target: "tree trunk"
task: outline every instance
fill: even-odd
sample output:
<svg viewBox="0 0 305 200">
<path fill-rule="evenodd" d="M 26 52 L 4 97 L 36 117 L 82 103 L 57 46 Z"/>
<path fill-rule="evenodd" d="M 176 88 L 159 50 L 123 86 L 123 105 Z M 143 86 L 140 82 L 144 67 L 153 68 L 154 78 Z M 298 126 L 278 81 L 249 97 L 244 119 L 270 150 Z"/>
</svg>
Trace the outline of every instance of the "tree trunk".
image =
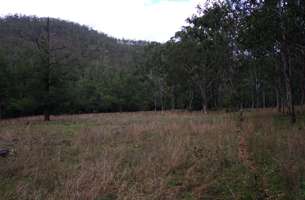
<svg viewBox="0 0 305 200">
<path fill-rule="evenodd" d="M 202 105 L 202 112 L 205 114 L 207 114 L 207 106 L 205 102 L 203 102 Z"/>
<path fill-rule="evenodd" d="M 304 54 L 305 50 L 304 49 L 303 54 L 303 62 L 304 60 L 303 67 L 304 70 L 303 77 L 304 75 L 303 79 L 304 77 L 303 91 L 304 98 L 302 104 L 305 104 L 305 52 Z"/>
<path fill-rule="evenodd" d="M 189 102 L 188 109 L 190 111 L 192 111 L 192 107 L 194 95 L 192 90 L 190 90 Z"/>
<path fill-rule="evenodd" d="M 205 114 L 207 114 L 207 96 L 206 91 L 202 86 L 200 89 L 202 100 L 202 112 Z"/>
<path fill-rule="evenodd" d="M 171 110 L 175 110 L 176 106 L 176 100 L 175 93 L 175 89 L 173 86 L 171 89 Z"/>
<path fill-rule="evenodd" d="M 156 113 L 157 109 L 157 97 L 158 96 L 154 95 L 154 110 Z"/>
<path fill-rule="evenodd" d="M 284 79 L 286 90 L 286 104 L 287 110 L 290 116 L 291 122 L 291 123 L 295 123 L 296 121 L 296 117 L 294 105 L 293 93 L 292 76 L 292 69 L 290 57 L 290 49 L 287 39 L 287 28 L 284 23 L 283 18 L 286 16 L 282 15 L 285 13 L 284 9 L 285 9 L 282 5 L 280 8 L 280 14 L 282 18 L 281 25 L 280 23 L 281 31 L 280 54 L 282 62 L 282 63 Z M 289 0 L 283 0 L 282 2 L 284 6 L 285 5 L 289 6 L 288 4 Z"/>
<path fill-rule="evenodd" d="M 2 118 L 2 100 L 0 96 L 0 121 Z"/>
<path fill-rule="evenodd" d="M 305 53 L 303 53 L 304 59 L 304 61 L 303 66 L 304 64 L 303 69 L 303 84 L 302 91 L 303 91 L 301 104 L 304 105 L 305 103 Z"/>
<path fill-rule="evenodd" d="M 255 85 L 256 89 L 255 87 L 256 102 L 256 108 L 260 108 L 260 98 L 259 93 L 258 82 L 256 78 L 256 87 Z"/>
<path fill-rule="evenodd" d="M 45 75 L 45 95 L 44 119 L 46 121 L 50 121 L 50 78 L 51 74 L 50 73 L 51 67 L 51 63 L 50 46 L 50 20 L 51 19 L 47 18 L 47 24 L 46 28 L 47 36 L 47 41 L 46 45 L 47 45 L 46 49 L 47 59 Z"/>
<path fill-rule="evenodd" d="M 46 110 L 45 109 L 44 116 L 44 121 L 50 121 L 50 115 L 48 111 Z"/>
<path fill-rule="evenodd" d="M 285 82 L 286 90 L 286 96 L 288 113 L 289 113 L 291 119 L 291 123 L 295 123 L 296 121 L 296 117 L 294 105 L 293 92 L 292 79 L 291 81 L 292 71 L 290 64 L 289 52 L 288 47 L 285 41 L 283 41 L 281 47 L 281 57 L 283 66 L 283 70 Z"/>
<path fill-rule="evenodd" d="M 279 89 L 276 88 L 275 90 L 276 96 L 276 107 L 278 112 L 279 112 L 283 111 L 281 109 L 281 105 L 280 94 Z"/>
<path fill-rule="evenodd" d="M 161 101 L 161 111 L 164 111 L 165 110 L 164 101 L 163 94 L 160 99 Z"/>
<path fill-rule="evenodd" d="M 254 69 L 254 76 L 255 82 L 254 80 L 255 86 L 254 96 L 255 102 L 255 108 L 259 108 L 259 100 L 260 102 L 259 93 L 259 86 L 257 72 L 256 66 Z"/>
<path fill-rule="evenodd" d="M 251 106 L 253 110 L 255 107 L 255 99 L 254 101 L 255 97 L 255 94 L 254 96 L 255 91 L 253 90 L 252 89 L 251 102 Z"/>
<path fill-rule="evenodd" d="M 263 104 L 263 106 L 262 104 L 263 108 L 266 108 L 266 95 L 264 89 L 263 91 L 262 94 L 263 92 L 262 96 L 263 100 L 262 98 Z"/>
<path fill-rule="evenodd" d="M 164 86 L 161 84 L 159 89 L 160 97 L 161 111 L 163 112 L 165 108 L 164 103 Z"/>
</svg>

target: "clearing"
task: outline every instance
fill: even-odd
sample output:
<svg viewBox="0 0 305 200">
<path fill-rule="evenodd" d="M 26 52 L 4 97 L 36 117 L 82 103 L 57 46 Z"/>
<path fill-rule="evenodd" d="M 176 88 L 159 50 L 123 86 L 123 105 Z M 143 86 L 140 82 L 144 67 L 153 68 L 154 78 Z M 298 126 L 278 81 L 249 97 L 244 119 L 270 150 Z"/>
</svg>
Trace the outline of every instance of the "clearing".
<svg viewBox="0 0 305 200">
<path fill-rule="evenodd" d="M 223 113 L 217 112 L 206 115 L 198 112 L 150 112 L 57 116 L 50 122 L 43 122 L 40 117 L 33 117 L 0 121 L 0 147 L 10 148 L 10 155 L 5 158 L 0 157 L 0 199 L 8 200 L 13 199 L 85 199 L 92 200 L 139 199 L 182 199 L 186 200 L 203 199 L 305 199 L 305 119 L 299 119 L 297 124 L 290 126 L 289 119 L 271 110 L 262 110 L 258 111 L 245 112 L 242 121 L 238 113 Z"/>
</svg>

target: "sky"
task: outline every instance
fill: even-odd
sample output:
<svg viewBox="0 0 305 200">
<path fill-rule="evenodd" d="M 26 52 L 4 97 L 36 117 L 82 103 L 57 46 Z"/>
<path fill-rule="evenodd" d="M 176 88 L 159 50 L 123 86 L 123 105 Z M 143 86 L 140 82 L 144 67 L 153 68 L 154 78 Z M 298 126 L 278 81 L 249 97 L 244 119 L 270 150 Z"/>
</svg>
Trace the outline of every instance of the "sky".
<svg viewBox="0 0 305 200">
<path fill-rule="evenodd" d="M 0 0 L 0 16 L 4 16 L 12 14 L 34 15 L 40 17 L 52 17 L 75 22 L 85 25 L 111 36 L 121 39 L 125 39 L 142 40 L 164 42 L 168 40 L 186 24 L 185 20 L 196 12 L 196 6 L 203 3 L 205 0 Z"/>
</svg>

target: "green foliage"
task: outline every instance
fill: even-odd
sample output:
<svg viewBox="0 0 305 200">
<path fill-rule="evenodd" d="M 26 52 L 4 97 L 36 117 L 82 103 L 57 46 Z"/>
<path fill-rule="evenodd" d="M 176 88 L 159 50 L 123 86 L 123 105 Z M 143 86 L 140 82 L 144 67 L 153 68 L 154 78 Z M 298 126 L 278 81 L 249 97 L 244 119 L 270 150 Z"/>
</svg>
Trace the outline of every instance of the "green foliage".
<svg viewBox="0 0 305 200">
<path fill-rule="evenodd" d="M 55 19 L 50 19 L 50 42 L 47 41 L 46 22 L 45 18 L 28 17 L 15 15 L 0 19 L 1 26 L 0 33 L 1 37 L 0 46 L 0 100 L 2 115 L 7 117 L 38 114 L 43 113 L 47 106 L 52 114 L 90 112 L 135 110 L 149 109 L 151 105 L 147 97 L 147 81 L 142 83 L 136 80 L 146 76 L 142 74 L 136 74 L 137 68 L 143 61 L 144 48 L 148 42 L 117 40 L 83 26 Z M 50 90 L 45 90 L 47 83 Z"/>
<path fill-rule="evenodd" d="M 277 107 L 283 110 L 284 106 L 292 114 L 293 106 L 305 103 L 305 63 L 304 1 L 271 1 L 229 0 L 227 1 L 215 1 L 198 6 L 198 13 L 187 19 L 187 25 L 177 32 L 173 38 L 164 44 L 154 42 L 118 40 L 84 26 L 56 19 L 50 19 L 49 40 L 46 26 L 47 18 L 19 16 L 8 16 L 0 19 L 0 115 L 7 117 L 40 114 L 48 109 L 52 114 L 152 110 L 181 109 L 196 110 L 218 109 L 235 110 L 241 108 Z"/>
</svg>

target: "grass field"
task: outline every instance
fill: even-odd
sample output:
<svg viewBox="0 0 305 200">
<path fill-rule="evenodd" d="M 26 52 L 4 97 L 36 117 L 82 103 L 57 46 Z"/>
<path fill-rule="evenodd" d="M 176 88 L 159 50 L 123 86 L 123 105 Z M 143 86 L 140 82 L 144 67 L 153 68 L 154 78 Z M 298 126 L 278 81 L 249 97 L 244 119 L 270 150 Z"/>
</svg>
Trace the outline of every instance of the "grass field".
<svg viewBox="0 0 305 200">
<path fill-rule="evenodd" d="M 13 199 L 23 200 L 32 199 L 69 199 L 94 200 L 137 199 L 185 200 L 206 199 L 284 199 L 305 199 L 305 118 L 301 117 L 296 125 L 291 126 L 287 118 L 271 110 L 245 112 L 242 121 L 238 113 L 212 113 L 207 115 L 197 112 L 192 113 L 186 112 L 149 112 L 106 114 L 95 114 L 54 117 L 51 122 L 45 123 L 38 117 L 14 119 L 0 122 L 0 147 L 8 147 L 12 153 L 6 158 L 0 158 L 0 199 L 8 200 Z"/>
</svg>

